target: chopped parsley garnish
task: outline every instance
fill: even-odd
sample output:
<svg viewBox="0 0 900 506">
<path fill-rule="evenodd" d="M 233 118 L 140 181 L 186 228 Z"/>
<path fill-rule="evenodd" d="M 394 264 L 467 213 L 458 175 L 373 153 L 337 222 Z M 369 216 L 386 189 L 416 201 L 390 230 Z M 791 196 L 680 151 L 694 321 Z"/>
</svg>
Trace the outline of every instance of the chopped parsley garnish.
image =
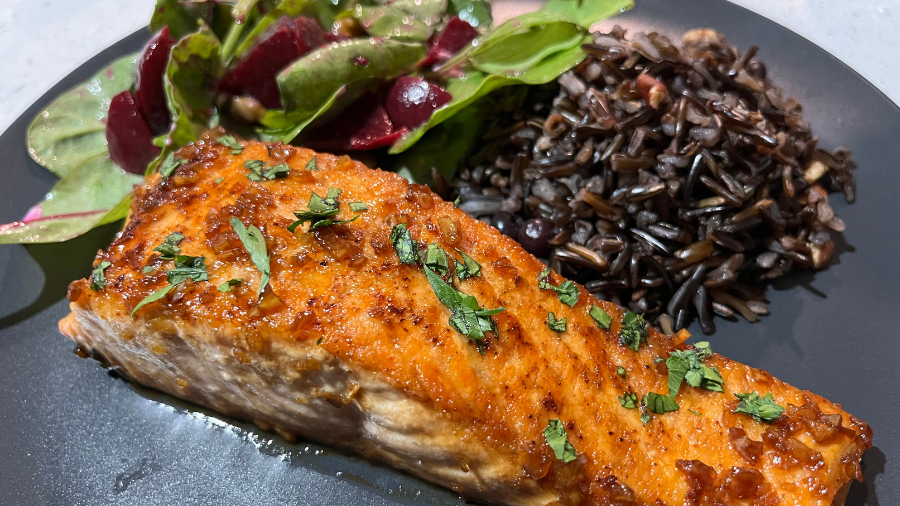
<svg viewBox="0 0 900 506">
<path fill-rule="evenodd" d="M 166 296 L 175 286 L 189 279 L 197 282 L 204 281 L 208 281 L 208 274 L 204 257 L 198 257 L 183 255 L 178 255 L 174 258 L 175 262 L 175 268 L 166 271 L 166 275 L 169 285 L 154 292 L 139 302 L 131 312 L 132 318 L 139 309 L 148 304 L 159 300 Z"/>
<path fill-rule="evenodd" d="M 549 312 L 548 315 L 547 324 L 550 329 L 558 333 L 564 333 L 567 329 L 567 318 L 557 319 L 553 312 Z"/>
<path fill-rule="evenodd" d="M 306 211 L 297 211 L 294 213 L 297 220 L 288 226 L 287 230 L 293 233 L 297 227 L 306 222 L 310 223 L 309 231 L 319 228 L 337 224 L 349 223 L 358 218 L 358 215 L 348 220 L 337 220 L 333 218 L 340 212 L 338 198 L 342 191 L 338 188 L 330 187 L 324 199 L 313 191 Z"/>
<path fill-rule="evenodd" d="M 625 368 L 621 366 L 618 366 L 616 371 L 617 375 L 624 379 L 627 377 L 627 372 Z"/>
<path fill-rule="evenodd" d="M 160 166 L 159 171 L 163 179 L 166 179 L 180 167 L 189 161 L 181 159 L 176 159 L 173 153 L 170 152 L 164 159 Z"/>
<path fill-rule="evenodd" d="M 220 184 L 223 180 L 224 182 L 224 177 L 220 177 L 214 180 L 215 185 L 216 184 Z"/>
<path fill-rule="evenodd" d="M 456 275 L 459 280 L 463 280 L 474 277 L 481 277 L 481 265 L 469 256 L 460 250 L 456 250 L 462 257 L 464 262 L 455 261 L 455 265 Z"/>
<path fill-rule="evenodd" d="M 305 169 L 313 171 L 317 170 L 317 156 L 315 156 L 309 160 L 305 166 Z"/>
<path fill-rule="evenodd" d="M 688 409 L 689 412 L 697 416 L 702 416 L 702 414 L 698 412 L 691 409 Z"/>
<path fill-rule="evenodd" d="M 552 290 L 556 291 L 559 297 L 559 300 L 570 307 L 572 307 L 577 303 L 579 293 L 578 289 L 572 281 L 568 280 L 565 281 L 555 288 L 549 281 L 550 273 L 550 268 L 548 267 L 541 272 L 538 278 L 539 284 L 539 288 Z"/>
<path fill-rule="evenodd" d="M 234 286 L 242 284 L 242 279 L 231 279 L 218 285 L 217 288 L 219 292 L 230 292 Z"/>
<path fill-rule="evenodd" d="M 756 390 L 750 393 L 735 393 L 735 396 L 741 401 L 733 413 L 742 413 L 750 416 L 756 420 L 769 423 L 777 421 L 785 410 L 785 408 L 775 403 L 772 393 L 768 393 L 760 397 Z"/>
<path fill-rule="evenodd" d="M 695 388 L 701 388 L 712 391 L 723 392 L 723 385 L 724 381 L 717 368 L 708 366 L 701 362 L 712 354 L 707 342 L 698 343 L 696 350 L 674 350 L 665 361 L 669 372 L 668 384 L 670 397 L 674 398 L 678 392 L 682 381 Z"/>
<path fill-rule="evenodd" d="M 446 276 L 449 269 L 449 263 L 447 255 L 445 251 L 439 247 L 438 243 L 429 243 L 427 248 L 423 253 L 423 265 L 433 270 L 441 276 Z"/>
<path fill-rule="evenodd" d="M 156 270 L 157 269 L 153 266 L 149 265 L 142 268 L 142 273 L 147 274 L 152 272 Z"/>
<path fill-rule="evenodd" d="M 646 341 L 647 335 L 647 323 L 642 315 L 637 314 L 631 311 L 627 311 L 622 320 L 621 330 L 619 335 L 620 341 L 623 345 L 630 348 L 635 351 L 639 350 L 641 342 Z"/>
<path fill-rule="evenodd" d="M 634 393 L 626 393 L 622 396 L 618 397 L 621 406 L 628 409 L 637 409 L 639 402 L 638 396 Z"/>
<path fill-rule="evenodd" d="M 350 202 L 349 205 L 350 210 L 354 212 L 360 212 L 367 211 L 368 209 L 366 204 L 362 202 Z"/>
<path fill-rule="evenodd" d="M 272 180 L 278 178 L 284 178 L 289 174 L 290 168 L 287 164 L 281 163 L 267 168 L 263 160 L 247 160 L 243 166 L 251 171 L 247 176 L 250 180 L 257 182 L 267 180 Z"/>
<path fill-rule="evenodd" d="M 152 250 L 160 253 L 160 259 L 167 260 L 173 260 L 180 252 L 180 247 L 177 245 L 186 237 L 177 231 L 167 236 L 163 243 Z"/>
<path fill-rule="evenodd" d="M 594 304 L 589 311 L 589 315 L 593 318 L 600 328 L 604 330 L 609 330 L 611 325 L 612 319 L 610 315 L 606 311 L 599 307 Z"/>
<path fill-rule="evenodd" d="M 502 312 L 504 308 L 489 309 L 479 306 L 475 297 L 464 293 L 447 283 L 429 267 L 423 266 L 426 276 L 436 296 L 451 312 L 449 322 L 450 326 L 473 341 L 476 345 L 480 353 L 484 353 L 482 341 L 486 332 L 498 333 L 497 327 L 491 316 Z"/>
<path fill-rule="evenodd" d="M 557 419 L 550 419 L 544 431 L 544 436 L 548 445 L 554 453 L 555 457 L 565 463 L 576 460 L 577 454 L 572 444 L 568 441 L 566 431 L 564 425 Z"/>
<path fill-rule="evenodd" d="M 111 263 L 107 261 L 103 261 L 92 270 L 90 288 L 91 290 L 98 291 L 104 289 L 107 284 L 104 273 L 105 269 L 111 266 Z"/>
<path fill-rule="evenodd" d="M 659 414 L 663 414 L 667 412 L 678 410 L 678 405 L 671 397 L 653 392 L 650 392 L 644 397 L 643 402 L 649 412 Z"/>
<path fill-rule="evenodd" d="M 393 227 L 390 235 L 390 239 L 397 254 L 401 262 L 407 264 L 413 264 L 417 263 L 419 259 L 418 252 L 418 242 L 412 239 L 406 225 L 401 223 Z"/>
<path fill-rule="evenodd" d="M 270 261 L 267 253 L 265 239 L 261 231 L 256 227 L 252 225 L 247 228 L 238 218 L 233 216 L 230 221 L 233 228 L 249 254 L 252 261 L 258 270 L 262 275 L 260 285 L 258 292 L 260 296 L 268 284 L 271 274 Z"/>
<path fill-rule="evenodd" d="M 644 411 L 641 416 L 640 419 L 643 425 L 645 426 L 650 422 L 651 418 L 650 414 L 648 412 Z"/>
<path fill-rule="evenodd" d="M 233 136 L 229 135 L 225 135 L 218 138 L 216 142 L 219 144 L 232 149 L 231 154 L 236 155 L 240 154 L 244 148 Z"/>
<path fill-rule="evenodd" d="M 454 200 L 453 205 L 454 208 L 459 208 L 460 204 L 460 201 L 461 197 L 459 196 Z"/>
<path fill-rule="evenodd" d="M 205 257 L 197 257 L 185 255 L 177 255 L 175 258 L 175 267 L 166 271 L 166 275 L 168 282 L 172 285 L 177 285 L 189 279 L 197 282 L 204 281 L 208 281 L 208 273 L 205 264 Z"/>
</svg>

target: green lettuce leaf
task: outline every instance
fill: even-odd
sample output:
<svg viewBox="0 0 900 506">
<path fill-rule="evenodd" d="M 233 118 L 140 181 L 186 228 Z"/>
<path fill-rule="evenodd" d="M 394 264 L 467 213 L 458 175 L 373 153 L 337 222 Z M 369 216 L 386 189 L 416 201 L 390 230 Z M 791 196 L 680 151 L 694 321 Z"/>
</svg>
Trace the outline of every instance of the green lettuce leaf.
<svg viewBox="0 0 900 506">
<path fill-rule="evenodd" d="M 481 30 L 488 29 L 492 23 L 491 4 L 484 0 L 451 0 L 451 7 L 453 12 L 461 19 L 467 22 L 474 27 Z"/>
<path fill-rule="evenodd" d="M 605 0 L 548 0 L 540 10 L 544 12 L 562 15 L 587 29 L 597 22 L 627 11 L 633 7 L 633 1 Z"/>
<path fill-rule="evenodd" d="M 130 206 L 131 194 L 134 186 L 143 183 L 143 177 L 127 173 L 112 163 L 105 153 L 89 159 L 73 169 L 50 190 L 43 201 L 33 208 L 23 220 L 0 226 L 0 244 L 61 242 L 81 235 L 95 227 L 114 222 L 125 217 Z"/>
<path fill-rule="evenodd" d="M 447 10 L 447 0 L 397 0 L 383 5 L 370 6 L 358 4 L 353 11 L 353 16 L 370 36 L 385 38 L 399 38 L 424 41 L 431 37 Z"/>
<path fill-rule="evenodd" d="M 108 154 L 105 133 L 109 105 L 113 96 L 131 87 L 134 81 L 137 53 L 118 59 L 77 87 L 61 95 L 36 116 L 27 130 L 27 146 L 29 154 L 36 162 L 60 177 L 64 176 L 90 159 Z"/>
</svg>

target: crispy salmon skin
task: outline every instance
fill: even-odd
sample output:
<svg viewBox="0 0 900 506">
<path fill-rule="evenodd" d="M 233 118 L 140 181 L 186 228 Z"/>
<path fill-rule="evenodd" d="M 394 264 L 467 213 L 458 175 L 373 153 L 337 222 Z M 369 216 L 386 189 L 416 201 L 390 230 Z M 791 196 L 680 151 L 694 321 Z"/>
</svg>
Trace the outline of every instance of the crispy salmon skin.
<svg viewBox="0 0 900 506">
<path fill-rule="evenodd" d="M 97 254 L 94 277 L 73 282 L 69 291 L 72 313 L 60 323 L 61 331 L 85 350 L 140 383 L 276 431 L 290 439 L 298 435 L 368 456 L 455 490 L 478 502 L 521 505 L 777 505 L 828 505 L 842 503 L 849 481 L 861 478 L 859 457 L 872 444 L 870 427 L 822 397 L 786 384 L 764 372 L 700 350 L 650 329 L 644 333 L 621 308 L 596 298 L 552 272 L 541 282 L 544 265 L 500 232 L 470 217 L 424 187 L 349 159 L 283 145 L 248 142 L 236 151 L 217 143 L 214 133 L 176 154 L 184 163 L 165 179 L 156 173 L 136 195 L 129 224 L 108 249 Z M 470 339 L 449 321 L 459 312 L 435 291 L 421 260 L 402 261 L 403 227 L 421 251 L 438 246 L 448 258 L 448 274 L 437 263 L 428 268 L 485 309 L 504 308 L 500 313 L 473 318 L 486 324 L 482 341 Z M 692 356 L 721 377 L 694 387 L 685 380 L 674 397 L 667 397 L 671 353 Z M 313 192 L 326 201 L 330 190 L 340 212 L 328 218 L 347 223 L 295 223 L 295 211 L 307 211 Z M 747 409 L 734 394 L 772 394 L 769 410 Z M 260 246 L 268 258 L 270 278 L 263 292 Z M 468 276 L 453 276 L 457 261 L 465 267 L 465 254 L 474 262 Z M 237 235 L 234 217 L 260 240 Z M 160 298 L 138 307 L 149 295 L 164 290 Z M 178 263 L 187 275 L 168 278 Z"/>
</svg>

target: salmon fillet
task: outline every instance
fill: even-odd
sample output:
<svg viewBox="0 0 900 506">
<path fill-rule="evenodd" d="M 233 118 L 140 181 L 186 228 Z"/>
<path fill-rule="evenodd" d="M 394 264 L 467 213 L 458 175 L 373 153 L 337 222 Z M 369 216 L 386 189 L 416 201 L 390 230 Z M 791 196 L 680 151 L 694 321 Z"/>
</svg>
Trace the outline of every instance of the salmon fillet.
<svg viewBox="0 0 900 506">
<path fill-rule="evenodd" d="M 289 440 L 300 436 L 364 455 L 452 489 L 477 502 L 516 505 L 841 505 L 851 479 L 861 479 L 859 457 L 872 444 L 870 427 L 828 400 L 773 378 L 770 374 L 681 343 L 682 339 L 643 329 L 626 310 L 595 298 L 577 284 L 568 284 L 513 241 L 420 186 L 349 159 L 284 145 L 247 142 L 238 150 L 216 143 L 214 133 L 177 153 L 184 162 L 166 179 L 156 173 L 138 192 L 127 227 L 106 251 L 98 252 L 94 277 L 70 285 L 71 312 L 59 326 L 83 350 L 137 382 L 277 432 Z M 297 211 L 307 210 L 313 191 L 325 201 L 338 189 L 338 223 L 303 222 L 290 232 Z M 685 379 L 674 396 L 667 396 L 672 356 L 692 356 L 705 382 L 694 388 Z M 404 255 L 413 244 L 424 252 L 433 242 L 449 257 L 449 276 L 427 254 L 423 263 Z M 473 295 L 479 308 L 504 310 L 475 316 L 447 302 L 448 295 Z M 234 217 L 250 232 L 259 229 L 258 241 L 238 234 Z M 465 321 L 484 324 L 483 338 L 468 332 Z M 187 257 L 202 257 L 205 279 Z M 177 263 L 188 275 L 168 280 Z M 139 307 L 140 302 L 161 289 L 164 295 Z M 452 275 L 457 260 L 469 277 Z M 754 392 L 770 401 L 736 398 Z M 262 286 L 267 254 L 270 279 Z"/>
</svg>

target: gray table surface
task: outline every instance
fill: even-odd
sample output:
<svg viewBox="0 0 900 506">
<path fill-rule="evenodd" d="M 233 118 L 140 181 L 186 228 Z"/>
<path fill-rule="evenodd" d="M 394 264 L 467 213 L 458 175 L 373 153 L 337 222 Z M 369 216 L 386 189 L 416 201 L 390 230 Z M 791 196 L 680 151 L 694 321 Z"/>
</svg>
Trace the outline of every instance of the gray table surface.
<svg viewBox="0 0 900 506">
<path fill-rule="evenodd" d="M 0 0 L 0 127 L 3 132 L 28 106 L 59 80 L 96 53 L 147 23 L 153 8 L 154 0 Z M 871 82 L 896 103 L 900 103 L 900 59 L 896 55 L 900 42 L 900 0 L 731 0 L 759 13 L 811 40 L 849 65 Z"/>
</svg>

